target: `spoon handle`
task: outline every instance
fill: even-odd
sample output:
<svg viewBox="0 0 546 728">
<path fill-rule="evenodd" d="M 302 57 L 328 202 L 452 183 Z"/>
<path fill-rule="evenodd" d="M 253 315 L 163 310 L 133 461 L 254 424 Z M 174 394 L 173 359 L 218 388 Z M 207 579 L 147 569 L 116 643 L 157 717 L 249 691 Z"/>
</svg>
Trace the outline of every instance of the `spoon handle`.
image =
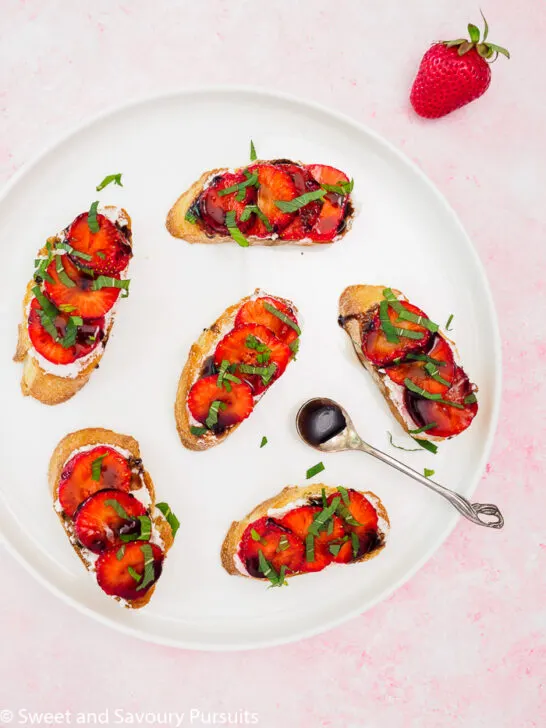
<svg viewBox="0 0 546 728">
<path fill-rule="evenodd" d="M 466 518 L 476 524 L 487 527 L 499 529 L 504 526 L 504 518 L 496 505 L 490 504 L 472 503 L 461 495 L 428 478 L 387 454 L 362 441 L 358 448 L 372 455 L 414 479 L 445 498 Z"/>
</svg>

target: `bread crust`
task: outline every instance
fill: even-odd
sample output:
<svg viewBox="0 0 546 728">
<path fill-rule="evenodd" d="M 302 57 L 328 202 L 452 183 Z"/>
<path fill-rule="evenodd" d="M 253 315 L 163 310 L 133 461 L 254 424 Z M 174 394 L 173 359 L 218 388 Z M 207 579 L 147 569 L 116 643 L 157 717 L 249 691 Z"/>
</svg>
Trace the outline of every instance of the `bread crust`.
<svg viewBox="0 0 546 728">
<path fill-rule="evenodd" d="M 203 173 L 176 201 L 167 215 L 166 224 L 167 229 L 173 237 L 184 239 L 188 243 L 214 244 L 221 243 L 234 243 L 233 238 L 229 235 L 216 234 L 211 235 L 197 225 L 189 222 L 185 218 L 186 214 L 194 201 L 204 188 L 208 180 L 214 176 L 229 172 L 229 168 L 217 168 Z M 246 237 L 250 246 L 268 246 L 291 245 L 305 246 L 318 245 L 327 245 L 337 241 L 345 235 L 351 227 L 352 213 L 347 217 L 345 229 L 335 237 L 337 238 L 331 242 L 304 240 L 285 240 L 281 239 Z M 251 164 L 269 163 L 265 160 L 255 160 Z"/>
<path fill-rule="evenodd" d="M 384 397 L 393 415 L 407 433 L 414 428 L 406 420 L 393 398 L 389 389 L 386 384 L 388 378 L 387 374 L 381 372 L 367 359 L 362 350 L 362 338 L 363 328 L 373 316 L 380 303 L 384 298 L 383 292 L 388 286 L 354 285 L 346 288 L 341 295 L 339 301 L 339 322 L 350 338 L 360 362 L 368 372 Z M 424 432 L 419 434 L 419 439 L 425 439 L 431 441 L 442 441 L 448 438 L 434 436 Z M 455 354 L 456 348 L 453 342 L 442 333 L 438 331 L 438 335 L 448 342 Z M 398 290 L 392 288 L 394 295 L 407 302 L 406 297 Z"/>
<path fill-rule="evenodd" d="M 48 481 L 54 505 L 57 503 L 60 477 L 66 463 L 74 452 L 80 448 L 90 445 L 110 445 L 128 451 L 135 460 L 141 460 L 139 444 L 133 437 L 102 428 L 86 428 L 66 435 L 58 444 L 52 454 L 48 470 Z M 161 512 L 155 508 L 156 500 L 154 484 L 148 472 L 142 466 L 135 480 L 133 489 L 140 488 L 142 484 L 146 487 L 150 498 L 149 514 L 154 525 L 157 529 L 164 544 L 164 554 L 168 552 L 174 542 L 171 527 Z M 89 572 L 94 572 L 94 568 L 85 557 L 85 551 L 75 538 L 72 520 L 64 516 L 62 512 L 54 508 L 57 515 L 74 550 Z M 117 597 L 112 597 L 129 608 L 136 609 L 143 607 L 150 601 L 156 585 L 154 584 L 143 596 L 136 600 L 122 600 Z"/>
<path fill-rule="evenodd" d="M 237 313 L 242 305 L 256 297 L 262 295 L 275 299 L 292 309 L 297 316 L 297 309 L 291 301 L 262 291 L 258 287 L 252 295 L 243 298 L 235 304 L 227 308 L 211 326 L 203 330 L 199 338 L 191 347 L 179 380 L 174 407 L 175 418 L 178 434 L 183 445 L 190 450 L 199 451 L 207 450 L 222 442 L 239 427 L 242 422 L 232 426 L 218 435 L 210 431 L 199 437 L 191 433 L 190 415 L 186 404 L 189 391 L 197 379 L 206 358 L 225 334 L 227 329 L 233 326 Z M 261 399 L 261 395 L 256 398 L 256 402 Z"/>
<path fill-rule="evenodd" d="M 18 339 L 13 361 L 23 363 L 23 371 L 21 381 L 21 389 L 24 396 L 31 396 L 44 404 L 55 405 L 66 401 L 75 395 L 88 381 L 94 370 L 98 367 L 105 350 L 106 346 L 115 318 L 115 312 L 111 315 L 102 344 L 75 377 L 64 377 L 48 372 L 41 367 L 37 359 L 32 356 L 32 343 L 29 336 L 28 327 L 28 307 L 33 297 L 32 289 L 36 284 L 31 280 L 27 286 L 22 308 L 22 321 L 18 326 Z M 131 219 L 125 210 L 121 209 L 119 215 L 127 224 L 128 233 L 127 242 L 132 248 Z M 48 238 L 48 242 L 55 243 L 57 236 Z M 45 246 L 38 253 L 46 254 Z M 103 209 L 116 209 L 112 206 L 107 206 Z"/>
<path fill-rule="evenodd" d="M 232 575 L 242 576 L 248 578 L 257 578 L 243 574 L 235 567 L 234 559 L 237 553 L 239 544 L 248 525 L 256 520 L 266 516 L 269 510 L 283 508 L 296 501 L 302 499 L 321 498 L 323 488 L 328 496 L 337 491 L 338 487 L 333 487 L 322 484 L 315 484 L 307 486 L 287 486 L 279 493 L 256 506 L 244 519 L 232 523 L 227 533 L 221 548 L 221 559 L 224 569 Z M 370 491 L 356 491 L 372 502 L 380 518 L 384 519 L 386 526 L 385 531 L 381 531 L 383 537 L 381 546 L 350 563 L 356 563 L 374 558 L 385 548 L 387 535 L 390 525 L 389 517 L 385 508 L 379 497 Z M 297 573 L 290 575 L 286 578 L 301 575 Z"/>
</svg>

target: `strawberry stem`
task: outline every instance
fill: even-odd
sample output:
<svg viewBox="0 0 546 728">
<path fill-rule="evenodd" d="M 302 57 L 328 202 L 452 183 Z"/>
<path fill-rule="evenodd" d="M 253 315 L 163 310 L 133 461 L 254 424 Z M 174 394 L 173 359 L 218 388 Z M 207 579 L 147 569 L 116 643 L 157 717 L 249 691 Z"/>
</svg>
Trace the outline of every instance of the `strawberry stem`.
<svg viewBox="0 0 546 728">
<path fill-rule="evenodd" d="M 483 58 L 488 61 L 494 61 L 501 54 L 510 59 L 510 54 L 508 50 L 503 47 L 488 42 L 489 27 L 486 18 L 480 9 L 484 24 L 483 38 L 480 40 L 481 33 L 478 27 L 470 22 L 468 25 L 468 32 L 471 39 L 462 38 L 443 42 L 446 47 L 456 47 L 459 56 L 462 56 L 474 49 Z"/>
</svg>

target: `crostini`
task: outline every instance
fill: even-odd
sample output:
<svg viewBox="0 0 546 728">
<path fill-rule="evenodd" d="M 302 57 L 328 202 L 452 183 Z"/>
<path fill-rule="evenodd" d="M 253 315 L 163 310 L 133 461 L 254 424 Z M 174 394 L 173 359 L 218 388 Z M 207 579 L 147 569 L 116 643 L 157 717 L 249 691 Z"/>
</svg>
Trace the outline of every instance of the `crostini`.
<svg viewBox="0 0 546 728">
<path fill-rule="evenodd" d="M 273 586 L 282 586 L 288 577 L 319 571 L 332 564 L 346 564 L 368 560 L 378 555 L 385 546 L 390 525 L 387 513 L 379 498 L 373 493 L 319 484 L 305 487 L 286 487 L 277 495 L 259 505 L 242 520 L 232 524 L 222 545 L 221 558 L 224 569 L 233 575 L 269 580 Z"/>
<path fill-rule="evenodd" d="M 88 570 L 95 574 L 98 584 L 103 591 L 128 608 L 141 608 L 149 602 L 161 573 L 165 556 L 172 544 L 179 525 L 179 521 L 166 503 L 157 503 L 152 479 L 143 466 L 138 443 L 134 438 L 101 428 L 89 428 L 69 434 L 57 446 L 50 460 L 48 477 L 53 499 L 54 508 L 74 549 Z"/>
<path fill-rule="evenodd" d="M 202 451 L 221 443 L 250 415 L 259 399 L 282 374 L 297 352 L 301 333 L 295 305 L 288 300 L 257 290 L 230 307 L 209 327 L 204 329 L 197 342 L 193 344 L 179 381 L 175 404 L 175 416 L 178 433 L 184 446 L 192 450 Z"/>
<path fill-rule="evenodd" d="M 19 326 L 18 341 L 14 360 L 23 363 L 21 387 L 23 394 L 31 396 L 45 404 L 54 405 L 68 400 L 85 385 L 102 357 L 114 320 L 114 308 L 118 298 L 127 296 L 129 287 L 127 271 L 132 254 L 131 220 L 125 210 L 110 206 L 98 209 L 95 202 L 89 211 L 81 214 L 59 234 L 48 239 L 36 258 L 33 279 L 29 282 L 23 302 L 23 320 Z"/>
<path fill-rule="evenodd" d="M 440 441 L 457 435 L 468 428 L 478 412 L 477 388 L 469 379 L 459 362 L 454 344 L 424 312 L 408 301 L 400 291 L 382 286 L 356 285 L 345 289 L 339 300 L 339 323 L 349 335 L 359 359 L 380 389 L 395 417 L 406 431 L 419 441 Z"/>
<path fill-rule="evenodd" d="M 283 159 L 270 161 L 254 161 L 248 166 L 234 170 L 218 169 L 207 171 L 182 194 L 170 210 L 166 224 L 171 235 L 191 243 L 212 243 L 235 242 L 244 247 L 251 245 L 281 245 L 288 244 L 309 245 L 331 243 L 341 238 L 348 229 L 353 213 L 351 198 L 353 183 L 343 172 L 330 166 L 317 164 L 306 165 Z"/>
</svg>

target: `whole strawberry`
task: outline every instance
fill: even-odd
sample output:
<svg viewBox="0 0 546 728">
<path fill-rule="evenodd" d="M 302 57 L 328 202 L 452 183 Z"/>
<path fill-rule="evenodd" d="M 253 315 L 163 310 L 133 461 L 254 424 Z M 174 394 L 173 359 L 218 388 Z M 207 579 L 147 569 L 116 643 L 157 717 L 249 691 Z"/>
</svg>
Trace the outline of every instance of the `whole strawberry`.
<svg viewBox="0 0 546 728">
<path fill-rule="evenodd" d="M 410 101 L 416 113 L 425 118 L 436 118 L 441 117 L 469 103 L 483 95 L 489 86 L 491 78 L 490 62 L 495 60 L 500 53 L 510 58 L 509 52 L 504 48 L 487 41 L 488 25 L 482 13 L 484 24 L 483 39 L 480 40 L 480 30 L 473 24 L 468 25 L 470 40 L 460 39 L 435 43 L 424 55 L 411 90 Z"/>
</svg>

